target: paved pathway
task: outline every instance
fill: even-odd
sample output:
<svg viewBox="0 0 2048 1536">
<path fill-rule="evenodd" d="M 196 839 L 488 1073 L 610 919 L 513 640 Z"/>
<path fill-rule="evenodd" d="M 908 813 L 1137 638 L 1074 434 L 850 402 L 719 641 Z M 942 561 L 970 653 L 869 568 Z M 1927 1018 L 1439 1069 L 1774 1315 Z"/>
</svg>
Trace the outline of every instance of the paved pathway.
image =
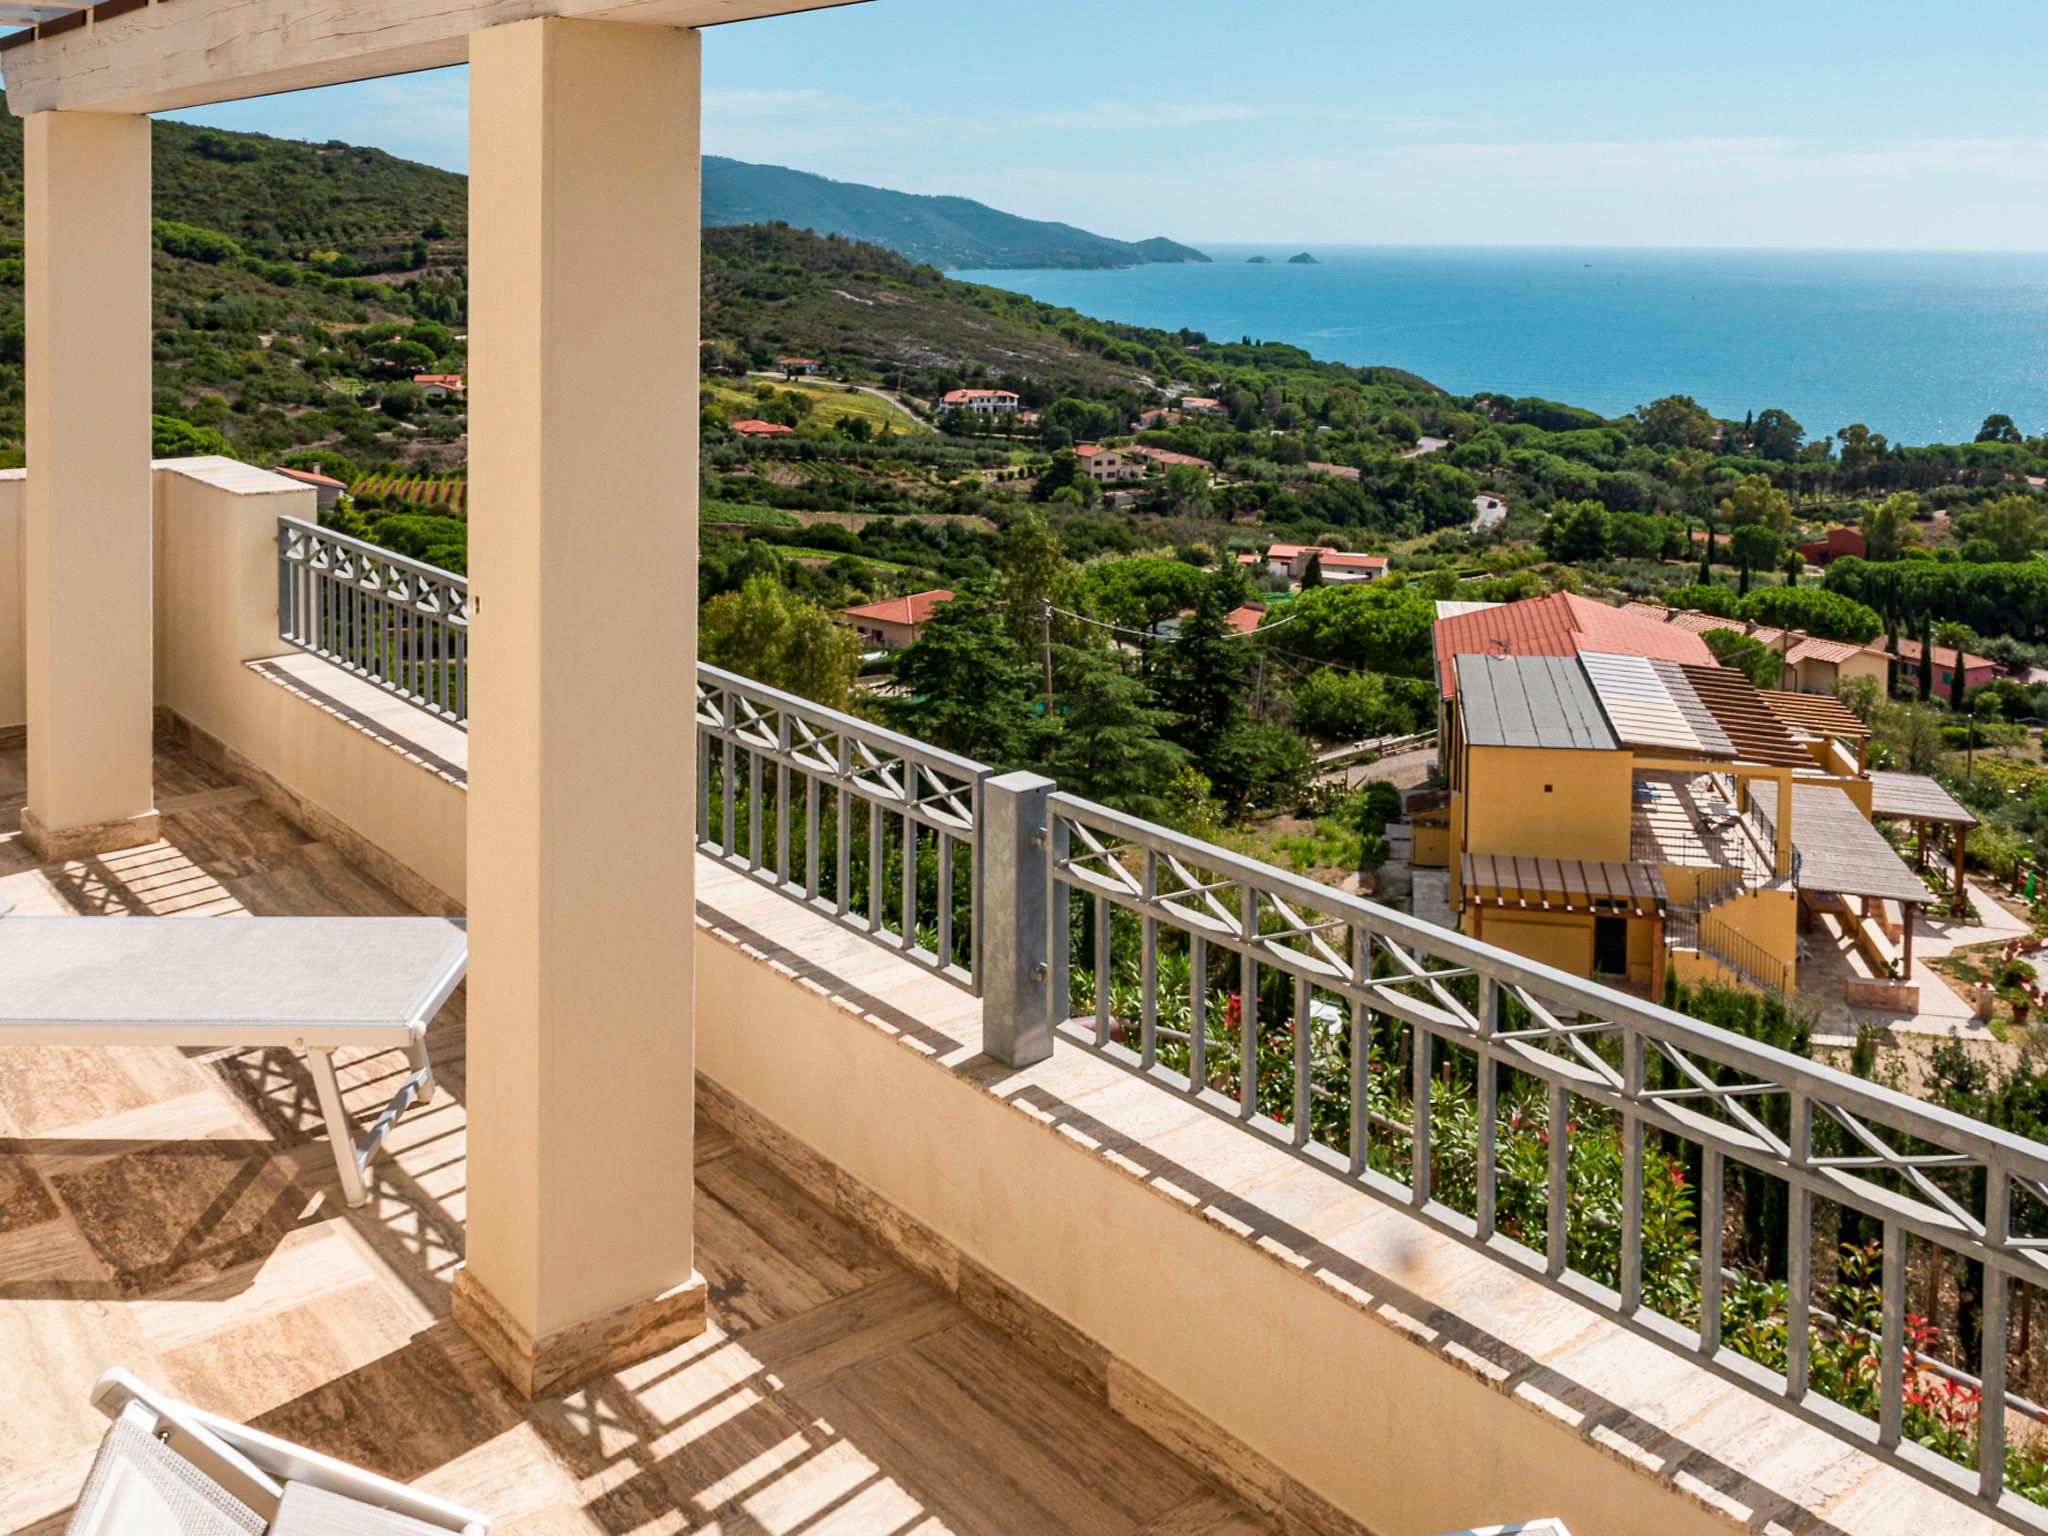
<svg viewBox="0 0 2048 1536">
<path fill-rule="evenodd" d="M 1490 494 L 1482 493 L 1473 498 L 1475 513 L 1472 528 L 1473 533 L 1483 533 L 1500 523 L 1505 517 L 1507 510 L 1505 502 L 1500 498 Z"/>
<path fill-rule="evenodd" d="M 1948 918 L 1922 917 L 1915 923 L 1912 981 L 1919 986 L 1919 1010 L 1909 1013 L 1850 1006 L 1842 995 L 1846 980 L 1871 978 L 1871 970 L 1848 938 L 1833 939 L 1820 927 L 1807 936 L 1811 954 L 1799 966 L 1799 993 L 1819 1005 L 1814 1040 L 1815 1045 L 1851 1045 L 1860 1029 L 1878 1029 L 1894 1035 L 1954 1036 L 1974 1040 L 1995 1039 L 1987 1025 L 1975 1019 L 1969 1002 L 1927 961 L 1976 944 L 1999 941 L 2028 932 L 2027 926 L 2004 909 L 1980 887 L 1970 887 L 1982 924 L 1964 924 Z"/>
<path fill-rule="evenodd" d="M 1338 771 L 1346 788 L 1356 788 L 1370 781 L 1383 780 L 1404 791 L 1420 787 L 1428 777 L 1428 765 L 1436 750 L 1433 744 L 1402 753 L 1386 756 L 1371 762 L 1350 764 Z"/>
<path fill-rule="evenodd" d="M 1456 929 L 1448 897 L 1449 871 L 1441 869 L 1416 869 L 1411 874 L 1411 913 L 1417 918 L 1446 929 Z"/>
<path fill-rule="evenodd" d="M 1986 943 L 2003 942 L 2029 935 L 2031 926 L 2005 908 L 1982 886 L 1970 882 L 1967 887 L 1981 922 L 1974 924 L 1964 923 L 1953 918 L 1928 914 L 1915 927 L 1916 955 L 1945 956 L 1956 950 Z"/>
</svg>

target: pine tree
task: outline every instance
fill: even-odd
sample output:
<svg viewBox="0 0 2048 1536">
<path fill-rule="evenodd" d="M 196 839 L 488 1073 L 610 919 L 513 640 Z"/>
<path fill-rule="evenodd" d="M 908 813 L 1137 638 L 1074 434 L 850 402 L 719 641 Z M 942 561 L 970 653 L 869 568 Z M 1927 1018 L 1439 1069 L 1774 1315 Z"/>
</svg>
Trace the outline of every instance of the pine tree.
<svg viewBox="0 0 2048 1536">
<path fill-rule="evenodd" d="M 916 642 L 898 656 L 894 677 L 905 693 L 880 705 L 891 725 L 935 746 L 998 766 L 1012 765 L 1027 757 L 1037 722 L 1035 697 L 1038 679 L 1007 632 L 998 611 L 984 600 L 958 598 L 937 608 Z"/>
<path fill-rule="evenodd" d="M 1056 654 L 1059 735 L 1045 767 L 1063 790 L 1078 794 L 1132 815 L 1158 820 L 1167 816 L 1166 793 L 1175 776 L 1188 762 L 1186 751 L 1163 736 L 1173 717 L 1157 706 L 1149 687 L 1125 673 L 1117 657 L 1105 652 L 1061 648 Z"/>
<path fill-rule="evenodd" d="M 1227 623 L 1229 592 L 1225 583 L 1213 577 L 1202 584 L 1191 611 L 1181 621 L 1178 639 L 1170 648 L 1162 669 L 1170 682 L 1166 694 L 1178 718 L 1174 738 L 1193 755 L 1198 765 L 1206 765 L 1227 733 L 1245 718 L 1245 694 L 1252 656 L 1249 642 L 1236 636 Z"/>
</svg>

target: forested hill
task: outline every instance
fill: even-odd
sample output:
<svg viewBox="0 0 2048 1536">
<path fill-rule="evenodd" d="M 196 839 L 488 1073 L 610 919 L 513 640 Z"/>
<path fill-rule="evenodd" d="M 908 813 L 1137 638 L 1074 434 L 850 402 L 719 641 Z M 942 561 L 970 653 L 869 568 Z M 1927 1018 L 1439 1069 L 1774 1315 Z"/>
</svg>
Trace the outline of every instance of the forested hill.
<svg viewBox="0 0 2048 1536">
<path fill-rule="evenodd" d="M 153 132 L 156 412 L 169 423 L 160 452 L 227 451 L 257 461 L 312 451 L 430 471 L 458 470 L 466 457 L 466 425 L 459 402 L 427 402 L 408 381 L 414 373 L 466 371 L 466 178 L 340 142 L 317 145 L 158 121 Z M 874 246 L 782 226 L 710 229 L 705 235 L 705 333 L 757 365 L 784 353 L 861 358 L 875 370 L 914 375 L 920 388 L 992 378 L 1030 378 L 1037 389 L 1123 389 L 1164 372 L 1193 338 L 1101 324 L 1018 296 L 946 281 L 937 270 Z M 19 463 L 22 444 L 22 131 L 0 98 L 0 463 Z"/>
<path fill-rule="evenodd" d="M 783 222 L 824 235 L 837 235 L 877 245 L 917 261 L 948 269 L 1080 268 L 1209 261 L 1203 253 L 1162 237 L 1135 242 L 1113 240 L 1066 224 L 1022 218 L 963 197 L 913 195 L 782 168 L 707 155 L 703 162 L 703 215 L 706 225 L 719 226 Z"/>
<path fill-rule="evenodd" d="M 157 219 L 189 224 L 226 235 L 253 257 L 296 262 L 338 276 L 414 271 L 429 264 L 411 260 L 423 243 L 430 257 L 445 253 L 459 267 L 467 216 L 467 182 L 460 175 L 400 159 L 380 150 L 335 143 L 316 145 L 157 120 L 152 133 L 154 212 Z M 22 123 L 5 109 L 0 93 L 0 171 L 9 192 L 4 213 L 13 233 L 19 233 Z"/>
<path fill-rule="evenodd" d="M 315 447 L 368 459 L 453 468 L 465 456 L 461 413 L 431 405 L 408 379 L 417 371 L 461 371 L 466 359 L 466 179 L 370 149 L 334 143 L 315 145 L 160 121 L 153 126 L 155 393 L 160 452 L 231 451 L 255 461 Z M 22 126 L 0 100 L 0 463 L 19 464 L 22 446 Z"/>
</svg>

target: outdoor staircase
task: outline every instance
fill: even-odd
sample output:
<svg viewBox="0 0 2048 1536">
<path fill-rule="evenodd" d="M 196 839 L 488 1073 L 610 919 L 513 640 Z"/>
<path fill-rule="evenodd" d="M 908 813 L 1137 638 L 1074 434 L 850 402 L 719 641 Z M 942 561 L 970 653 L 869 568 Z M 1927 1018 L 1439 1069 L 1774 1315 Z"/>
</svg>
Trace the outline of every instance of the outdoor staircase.
<svg viewBox="0 0 2048 1536">
<path fill-rule="evenodd" d="M 1740 870 L 1728 869 L 1702 879 L 1700 892 L 1692 903 L 1671 907 L 1666 913 L 1665 940 L 1667 951 L 1690 951 L 1716 963 L 1743 985 L 1782 996 L 1791 988 L 1787 964 L 1729 926 L 1724 918 L 1716 917 L 1717 911 L 1752 888 Z"/>
</svg>

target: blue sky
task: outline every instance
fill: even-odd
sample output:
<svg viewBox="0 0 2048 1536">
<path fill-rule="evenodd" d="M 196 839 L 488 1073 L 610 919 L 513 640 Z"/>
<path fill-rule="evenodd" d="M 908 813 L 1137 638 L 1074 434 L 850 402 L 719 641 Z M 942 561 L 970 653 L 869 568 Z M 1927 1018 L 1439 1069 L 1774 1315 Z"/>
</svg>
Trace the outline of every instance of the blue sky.
<svg viewBox="0 0 2048 1536">
<path fill-rule="evenodd" d="M 1812 246 L 2048 249 L 2048 134 L 2035 89 L 2048 33 L 2048 6 L 1987 0 L 1958 14 L 1900 0 L 1800 1 L 1759 8 L 1454 0 L 1419 6 L 1371 0 L 877 0 L 867 5 L 711 29 L 705 36 L 705 150 L 918 192 L 951 193 L 1129 238 L 1160 234 L 1196 242 Z M 346 139 L 459 170 L 465 161 L 466 79 L 455 69 L 173 115 L 312 140 Z"/>
</svg>

